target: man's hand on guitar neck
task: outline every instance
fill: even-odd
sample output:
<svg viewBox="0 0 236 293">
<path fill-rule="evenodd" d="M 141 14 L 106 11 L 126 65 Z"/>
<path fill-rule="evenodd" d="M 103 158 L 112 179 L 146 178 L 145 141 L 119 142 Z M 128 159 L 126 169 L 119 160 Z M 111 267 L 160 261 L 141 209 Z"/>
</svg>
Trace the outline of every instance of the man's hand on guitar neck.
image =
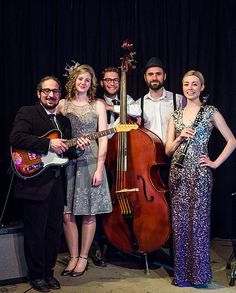
<svg viewBox="0 0 236 293">
<path fill-rule="evenodd" d="M 64 143 L 68 140 L 64 139 L 54 138 L 56 139 L 51 139 L 50 142 L 50 149 L 57 154 L 61 154 L 67 150 L 68 150 L 68 146 Z"/>
<path fill-rule="evenodd" d="M 89 146 L 91 142 L 88 138 L 84 138 L 82 137 L 77 139 L 77 144 L 76 148 L 78 148 L 82 150 L 83 150 L 88 146 Z"/>
<path fill-rule="evenodd" d="M 68 146 L 66 143 L 66 141 L 68 140 L 64 139 L 55 138 L 50 140 L 50 149 L 57 154 L 61 154 L 66 151 L 67 151 L 69 147 Z M 84 150 L 89 144 L 90 146 L 90 140 L 88 138 L 84 138 L 82 137 L 77 139 L 77 143 L 76 148 L 81 149 L 79 150 Z"/>
</svg>

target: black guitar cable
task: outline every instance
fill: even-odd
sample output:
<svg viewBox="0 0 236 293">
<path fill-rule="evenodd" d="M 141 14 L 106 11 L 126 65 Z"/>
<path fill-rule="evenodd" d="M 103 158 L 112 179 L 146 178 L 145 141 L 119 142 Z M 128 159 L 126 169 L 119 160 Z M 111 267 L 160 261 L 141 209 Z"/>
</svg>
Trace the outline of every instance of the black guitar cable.
<svg viewBox="0 0 236 293">
<path fill-rule="evenodd" d="M 5 211 L 9 198 L 11 192 L 12 184 L 13 186 L 14 177 L 15 175 L 13 171 L 11 177 L 11 178 L 9 186 L 7 193 L 6 199 L 4 205 L 1 215 L 0 220 L 0 227 L 3 227 L 3 225 L 2 221 Z"/>
</svg>

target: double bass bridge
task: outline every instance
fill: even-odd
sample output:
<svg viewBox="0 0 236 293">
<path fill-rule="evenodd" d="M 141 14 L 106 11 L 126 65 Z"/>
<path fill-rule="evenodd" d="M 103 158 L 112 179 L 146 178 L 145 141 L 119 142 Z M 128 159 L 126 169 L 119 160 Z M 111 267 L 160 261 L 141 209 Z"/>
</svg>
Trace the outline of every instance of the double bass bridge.
<svg viewBox="0 0 236 293">
<path fill-rule="evenodd" d="M 123 189 L 116 191 L 117 194 L 121 193 L 125 193 L 138 192 L 139 190 L 139 188 L 133 188 L 131 189 Z"/>
<path fill-rule="evenodd" d="M 121 213 L 124 217 L 133 217 L 133 211 L 129 198 L 129 194 L 133 192 L 138 192 L 139 190 L 139 188 L 133 188 L 129 189 L 125 188 L 116 191 L 117 197 L 117 198 L 119 205 Z"/>
</svg>

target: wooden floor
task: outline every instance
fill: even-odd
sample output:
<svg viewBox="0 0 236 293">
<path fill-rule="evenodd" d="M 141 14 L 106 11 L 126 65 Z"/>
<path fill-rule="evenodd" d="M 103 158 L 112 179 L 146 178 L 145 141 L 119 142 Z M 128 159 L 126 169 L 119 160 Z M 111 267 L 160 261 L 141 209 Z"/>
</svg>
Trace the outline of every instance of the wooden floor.
<svg viewBox="0 0 236 293">
<path fill-rule="evenodd" d="M 155 293 L 196 292 L 200 290 L 206 292 L 225 293 L 236 292 L 236 286 L 229 286 L 231 269 L 226 269 L 227 261 L 232 251 L 232 244 L 230 240 L 214 239 L 211 243 L 211 256 L 212 262 L 213 280 L 208 289 L 184 288 L 175 287 L 171 285 L 173 269 L 169 262 L 168 253 L 168 249 L 162 249 L 154 254 L 148 256 L 149 260 L 150 271 L 149 275 L 145 274 L 145 266 L 144 259 L 138 255 L 131 255 L 116 251 L 110 259 L 106 268 L 96 267 L 90 259 L 89 264 L 89 269 L 83 276 L 73 278 L 69 276 L 63 278 L 60 274 L 64 267 L 63 262 L 67 256 L 66 252 L 58 256 L 58 262 L 55 270 L 55 274 L 62 286 L 61 290 L 53 292 L 84 293 L 119 293 L 123 292 L 132 293 Z M 26 292 L 35 292 L 28 283 L 20 283 L 18 284 L 11 284 L 0 287 L 0 292 L 17 292 L 21 293 Z"/>
</svg>

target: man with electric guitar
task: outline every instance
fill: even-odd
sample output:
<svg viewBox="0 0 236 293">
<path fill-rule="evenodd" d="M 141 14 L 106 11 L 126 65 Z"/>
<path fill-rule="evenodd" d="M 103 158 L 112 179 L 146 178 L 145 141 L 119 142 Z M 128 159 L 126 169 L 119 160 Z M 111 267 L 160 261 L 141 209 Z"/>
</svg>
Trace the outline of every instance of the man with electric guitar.
<svg viewBox="0 0 236 293">
<path fill-rule="evenodd" d="M 38 84 L 37 91 L 38 103 L 34 105 L 21 107 L 16 116 L 10 136 L 10 142 L 12 150 L 12 164 L 17 175 L 14 193 L 15 198 L 20 199 L 24 223 L 24 236 L 25 256 L 29 271 L 29 277 L 31 286 L 36 290 L 42 292 L 48 292 L 52 289 L 60 289 L 60 283 L 55 279 L 53 275 L 60 243 L 61 235 L 63 228 L 63 212 L 65 200 L 65 187 L 66 181 L 64 177 L 64 168 L 60 165 L 65 165 L 67 158 L 59 158 L 65 151 L 67 157 L 83 154 L 82 150 L 91 142 L 86 138 L 80 138 L 76 140 L 77 149 L 70 149 L 66 141 L 72 137 L 71 131 L 71 127 L 69 119 L 61 115 L 56 115 L 56 106 L 58 105 L 61 94 L 61 86 L 59 80 L 52 76 L 45 76 Z"/>
<path fill-rule="evenodd" d="M 16 175 L 16 183 L 14 192 L 15 198 L 19 199 L 22 207 L 24 224 L 24 234 L 25 256 L 29 271 L 30 284 L 36 290 L 42 292 L 48 292 L 52 289 L 60 289 L 60 284 L 53 274 L 60 243 L 63 221 L 64 204 L 66 204 L 66 180 L 63 167 L 72 159 L 83 154 L 85 148 L 89 145 L 91 140 L 117 132 L 124 131 L 126 132 L 138 128 L 138 125 L 130 124 L 116 125 L 116 127 L 85 135 L 78 138 L 72 138 L 71 127 L 70 120 L 66 117 L 56 113 L 56 108 L 59 102 L 61 95 L 61 86 L 59 80 L 52 76 L 45 76 L 38 84 L 37 91 L 38 103 L 35 105 L 22 107 L 17 113 L 10 136 L 12 163 L 12 168 Z"/>
</svg>

